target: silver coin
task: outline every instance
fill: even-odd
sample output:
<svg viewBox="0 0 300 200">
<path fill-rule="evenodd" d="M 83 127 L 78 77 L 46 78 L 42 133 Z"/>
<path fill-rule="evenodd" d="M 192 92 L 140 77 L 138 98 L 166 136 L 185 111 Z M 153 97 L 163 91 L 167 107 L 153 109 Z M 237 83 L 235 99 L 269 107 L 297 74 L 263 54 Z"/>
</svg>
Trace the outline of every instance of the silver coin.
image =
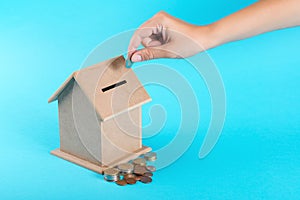
<svg viewBox="0 0 300 200">
<path fill-rule="evenodd" d="M 122 174 L 125 174 L 132 173 L 134 168 L 133 164 L 129 163 L 124 163 L 119 165 L 118 164 L 118 168 Z"/>
<path fill-rule="evenodd" d="M 146 168 L 146 166 L 136 165 L 134 166 L 134 170 L 145 170 Z"/>
<path fill-rule="evenodd" d="M 104 175 L 118 175 L 120 171 L 118 169 L 114 168 L 109 168 L 105 170 L 104 171 Z"/>
<path fill-rule="evenodd" d="M 154 152 L 149 152 L 145 154 L 144 157 L 147 161 L 155 161 L 157 158 L 157 154 Z"/>
<path fill-rule="evenodd" d="M 104 171 L 104 178 L 105 180 L 110 182 L 113 181 L 118 181 L 119 179 L 119 173 L 120 171 L 118 169 L 114 168 L 109 168 L 105 170 Z"/>
<path fill-rule="evenodd" d="M 157 169 L 153 166 L 146 166 L 146 169 L 151 172 L 155 172 L 156 170 Z"/>
<path fill-rule="evenodd" d="M 104 180 L 105 180 L 109 182 L 115 182 L 121 179 L 120 178 L 118 175 L 113 176 L 109 175 L 104 175 Z"/>
<path fill-rule="evenodd" d="M 133 160 L 132 163 L 136 165 L 146 166 L 146 160 L 143 158 L 137 158 Z"/>
</svg>

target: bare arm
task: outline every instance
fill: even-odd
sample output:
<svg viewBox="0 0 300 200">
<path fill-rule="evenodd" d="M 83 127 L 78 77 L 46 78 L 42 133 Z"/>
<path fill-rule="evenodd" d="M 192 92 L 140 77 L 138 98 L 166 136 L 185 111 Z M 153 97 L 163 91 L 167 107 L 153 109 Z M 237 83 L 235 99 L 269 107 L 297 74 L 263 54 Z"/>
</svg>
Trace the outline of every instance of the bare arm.
<svg viewBox="0 0 300 200">
<path fill-rule="evenodd" d="M 300 0 L 263 0 L 249 6 L 218 21 L 210 25 L 211 31 L 214 38 L 210 39 L 215 43 L 211 46 L 216 46 L 225 43 L 246 38 L 266 32 L 289 27 L 298 26 L 300 25 Z"/>
<path fill-rule="evenodd" d="M 251 5 L 216 22 L 205 26 L 197 26 L 187 23 L 164 12 L 160 12 L 140 26 L 138 30 L 133 35 L 128 48 L 128 52 L 129 58 L 134 62 L 157 58 L 169 58 L 188 57 L 210 48 L 229 42 L 242 39 L 266 32 L 289 27 L 300 25 L 300 0 L 262 0 Z M 141 43 L 145 48 L 140 50 L 136 50 Z"/>
</svg>

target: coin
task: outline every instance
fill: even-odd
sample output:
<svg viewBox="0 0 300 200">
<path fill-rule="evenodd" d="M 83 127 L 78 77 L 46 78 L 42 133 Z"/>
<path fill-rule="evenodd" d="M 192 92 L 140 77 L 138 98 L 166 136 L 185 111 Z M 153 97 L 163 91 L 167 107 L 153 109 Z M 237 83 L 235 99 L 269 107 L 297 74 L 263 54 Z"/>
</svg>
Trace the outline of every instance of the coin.
<svg viewBox="0 0 300 200">
<path fill-rule="evenodd" d="M 114 168 L 109 168 L 105 170 L 104 171 L 104 178 L 105 180 L 111 182 L 120 180 L 119 179 L 119 170 Z"/>
<path fill-rule="evenodd" d="M 127 178 L 126 181 L 128 184 L 135 184 L 137 180 L 134 178 Z"/>
<path fill-rule="evenodd" d="M 134 170 L 146 170 L 146 167 L 144 166 L 139 165 L 135 165 Z"/>
<path fill-rule="evenodd" d="M 142 175 L 147 172 L 148 172 L 144 166 L 139 166 L 141 167 L 135 167 L 134 172 L 133 170 L 134 174 L 140 175 Z"/>
<path fill-rule="evenodd" d="M 126 174 L 124 177 L 124 179 L 133 178 L 137 177 L 133 174 Z"/>
<path fill-rule="evenodd" d="M 146 168 L 146 166 L 136 165 L 134 169 L 134 173 L 137 174 L 135 173 L 142 175 L 147 172 L 149 172 Z"/>
<path fill-rule="evenodd" d="M 146 183 L 151 183 L 152 182 L 152 178 L 147 176 L 142 176 L 140 182 L 144 183 L 148 184 Z"/>
<path fill-rule="evenodd" d="M 152 177 L 153 175 L 153 173 L 149 172 L 147 172 L 142 175 L 145 176 Z"/>
<path fill-rule="evenodd" d="M 144 157 L 147 161 L 155 161 L 157 158 L 157 154 L 154 152 L 149 152 L 145 154 Z"/>
<path fill-rule="evenodd" d="M 123 186 L 127 185 L 127 181 L 123 179 L 121 180 L 116 181 L 116 185 L 117 184 L 121 186 Z"/>
<path fill-rule="evenodd" d="M 139 170 L 134 170 L 134 174 L 138 175 L 142 175 L 146 172 Z"/>
<path fill-rule="evenodd" d="M 130 58 L 127 59 L 125 64 L 126 68 L 131 68 L 132 64 L 133 64 Z"/>
<path fill-rule="evenodd" d="M 141 180 L 141 177 L 143 176 L 137 175 L 136 176 L 135 180 L 137 181 Z"/>
<path fill-rule="evenodd" d="M 146 169 L 151 172 L 155 172 L 156 170 L 157 169 L 153 166 L 146 166 Z"/>
<path fill-rule="evenodd" d="M 104 171 L 104 175 L 118 175 L 119 171 L 118 169 L 114 168 L 109 168 L 105 170 Z"/>
<path fill-rule="evenodd" d="M 137 165 L 146 166 L 146 160 L 143 158 L 137 158 L 132 161 L 133 163 L 133 164 Z"/>
<path fill-rule="evenodd" d="M 122 174 L 125 174 L 132 173 L 134 168 L 133 164 L 129 163 L 124 163 L 119 165 L 118 164 L 118 168 Z"/>
</svg>

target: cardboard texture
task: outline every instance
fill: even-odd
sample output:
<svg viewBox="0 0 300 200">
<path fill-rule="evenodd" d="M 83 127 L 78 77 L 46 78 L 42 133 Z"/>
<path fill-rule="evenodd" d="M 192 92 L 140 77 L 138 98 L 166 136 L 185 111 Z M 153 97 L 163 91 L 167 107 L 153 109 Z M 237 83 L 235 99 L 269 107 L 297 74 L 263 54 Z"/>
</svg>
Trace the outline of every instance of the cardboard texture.
<svg viewBox="0 0 300 200">
<path fill-rule="evenodd" d="M 125 67 L 125 60 L 123 56 L 120 56 L 77 71 L 70 75 L 67 79 L 49 99 L 48 103 L 58 100 L 59 114 L 60 140 L 60 149 L 55 150 L 51 153 L 60 157 L 100 173 L 108 166 L 114 166 L 120 163 L 125 162 L 151 150 L 149 147 L 142 147 L 141 110 L 141 106 L 145 103 L 151 101 L 151 99 L 132 70 Z"/>
</svg>

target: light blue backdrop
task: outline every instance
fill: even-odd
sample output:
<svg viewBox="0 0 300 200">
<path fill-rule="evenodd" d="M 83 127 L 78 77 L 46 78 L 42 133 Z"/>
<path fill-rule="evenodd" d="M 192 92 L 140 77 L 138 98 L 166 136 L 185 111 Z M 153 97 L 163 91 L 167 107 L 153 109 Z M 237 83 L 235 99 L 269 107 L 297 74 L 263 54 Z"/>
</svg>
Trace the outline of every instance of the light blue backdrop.
<svg viewBox="0 0 300 200">
<path fill-rule="evenodd" d="M 203 82 L 193 76 L 182 61 L 161 60 L 155 62 L 169 65 L 187 77 L 197 93 L 201 115 L 198 134 L 189 149 L 177 162 L 155 173 L 153 183 L 149 185 L 138 184 L 126 187 L 118 187 L 114 184 L 105 182 L 102 176 L 52 156 L 48 153 L 59 146 L 57 104 L 46 104 L 49 97 L 71 72 L 78 69 L 91 50 L 111 36 L 130 29 L 134 29 L 157 12 L 163 10 L 186 21 L 197 24 L 206 24 L 221 18 L 252 3 L 253 1 L 197 0 L 174 1 L 141 0 L 137 1 L 44 1 L 0 1 L 0 64 L 1 68 L 0 89 L 1 93 L 0 104 L 1 137 L 0 142 L 0 199 L 102 199 L 106 198 L 143 199 L 300 199 L 300 89 L 300 58 L 299 54 L 300 38 L 300 28 L 296 28 L 269 33 L 253 38 L 221 46 L 208 52 L 220 71 L 225 85 L 227 98 L 227 111 L 226 122 L 220 140 L 210 155 L 203 160 L 199 160 L 198 153 L 209 123 L 211 106 L 208 92 Z M 146 125 L 149 121 L 148 113 L 151 105 L 162 104 L 167 114 L 165 127 L 156 136 L 144 140 L 145 144 L 152 146 L 155 150 L 164 146 L 173 138 L 179 123 L 179 109 L 175 97 L 163 88 L 150 85 L 147 89 L 153 100 L 150 104 L 144 107 L 143 114 Z"/>
</svg>

